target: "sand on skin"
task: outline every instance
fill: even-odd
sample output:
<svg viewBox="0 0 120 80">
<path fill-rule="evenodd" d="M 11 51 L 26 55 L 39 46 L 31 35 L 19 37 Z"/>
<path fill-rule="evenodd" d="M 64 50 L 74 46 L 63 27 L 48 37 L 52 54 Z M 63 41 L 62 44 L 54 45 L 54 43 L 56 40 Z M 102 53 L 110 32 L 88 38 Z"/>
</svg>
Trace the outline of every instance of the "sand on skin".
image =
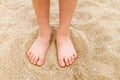
<svg viewBox="0 0 120 80">
<path fill-rule="evenodd" d="M 38 34 L 38 30 L 36 18 L 32 5 L 31 0 L 0 0 L 0 80 L 64 80 L 116 80 L 120 80 L 120 25 L 120 0 L 79 0 L 78 3 L 76 11 L 73 19 L 71 27 L 70 26 L 72 36 L 72 40 L 75 45 L 76 49 L 78 53 L 78 58 L 74 64 L 69 67 L 64 68 L 60 68 L 58 65 L 57 58 L 57 54 L 55 42 L 55 29 L 58 25 L 58 0 L 51 0 L 51 26 L 54 31 L 52 38 L 53 36 L 53 38 L 46 56 L 45 64 L 41 67 L 33 66 L 35 65 L 30 64 L 26 55 L 26 53 L 28 49 L 36 38 Z"/>
</svg>

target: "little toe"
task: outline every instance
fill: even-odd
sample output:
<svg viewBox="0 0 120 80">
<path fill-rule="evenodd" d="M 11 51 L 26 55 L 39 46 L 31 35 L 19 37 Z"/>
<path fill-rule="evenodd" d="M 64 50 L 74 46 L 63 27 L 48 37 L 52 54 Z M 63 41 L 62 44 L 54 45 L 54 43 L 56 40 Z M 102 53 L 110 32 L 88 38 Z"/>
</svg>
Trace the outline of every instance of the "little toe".
<svg viewBox="0 0 120 80">
<path fill-rule="evenodd" d="M 31 52 L 30 49 L 27 53 L 27 55 L 30 59 Z"/>
<path fill-rule="evenodd" d="M 32 51 L 28 50 L 27 55 L 29 56 L 31 52 Z"/>
<path fill-rule="evenodd" d="M 28 56 L 29 60 L 31 59 L 31 55 L 30 57 L 31 53 L 31 51 Z"/>
<path fill-rule="evenodd" d="M 65 67 L 65 65 L 64 58 L 60 57 L 59 56 L 59 61 L 58 59 L 60 67 Z"/>
<path fill-rule="evenodd" d="M 29 56 L 30 52 L 29 50 L 27 53 L 27 56 Z"/>
<path fill-rule="evenodd" d="M 30 60 L 31 60 L 33 56 L 32 52 L 31 54 L 30 52 L 29 59 Z"/>
<path fill-rule="evenodd" d="M 38 62 L 37 63 L 38 66 L 41 66 L 43 63 L 43 59 L 39 58 Z"/>
</svg>

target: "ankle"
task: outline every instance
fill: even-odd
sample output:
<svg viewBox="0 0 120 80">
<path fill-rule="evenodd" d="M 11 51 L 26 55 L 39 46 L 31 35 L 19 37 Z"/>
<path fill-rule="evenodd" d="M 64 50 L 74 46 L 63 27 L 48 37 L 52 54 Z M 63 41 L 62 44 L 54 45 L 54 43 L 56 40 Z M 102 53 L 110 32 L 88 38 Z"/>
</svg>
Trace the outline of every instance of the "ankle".
<svg viewBox="0 0 120 80">
<path fill-rule="evenodd" d="M 40 29 L 39 32 L 39 36 L 43 37 L 42 36 L 44 37 L 49 36 L 51 36 L 52 32 L 52 29 Z"/>
<path fill-rule="evenodd" d="M 70 33 L 68 28 L 67 30 L 58 28 L 56 31 L 56 36 L 60 38 L 66 38 L 70 36 Z"/>
</svg>

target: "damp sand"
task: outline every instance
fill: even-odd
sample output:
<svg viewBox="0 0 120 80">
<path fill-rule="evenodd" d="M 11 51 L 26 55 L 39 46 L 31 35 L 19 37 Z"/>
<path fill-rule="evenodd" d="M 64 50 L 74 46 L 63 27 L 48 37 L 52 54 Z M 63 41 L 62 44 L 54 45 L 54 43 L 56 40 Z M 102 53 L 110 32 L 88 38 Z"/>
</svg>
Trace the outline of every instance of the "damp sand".
<svg viewBox="0 0 120 80">
<path fill-rule="evenodd" d="M 58 24 L 59 19 L 58 18 L 58 0 L 51 0 L 51 21 L 50 23 L 53 30 L 52 41 L 50 45 L 49 49 L 47 53 L 44 65 L 40 67 L 33 65 L 30 63 L 26 54 L 26 53 L 28 49 L 32 44 L 36 38 L 38 34 L 38 25 L 35 14 L 33 9 L 31 0 L 0 0 L 0 80 L 120 80 L 120 0 L 79 0 L 77 6 L 70 29 L 71 31 L 71 37 L 77 51 L 78 55 L 78 57 L 74 64 L 73 64 L 69 67 L 64 68 L 60 68 L 57 61 L 57 54 L 55 42 L 55 31 Z"/>
</svg>

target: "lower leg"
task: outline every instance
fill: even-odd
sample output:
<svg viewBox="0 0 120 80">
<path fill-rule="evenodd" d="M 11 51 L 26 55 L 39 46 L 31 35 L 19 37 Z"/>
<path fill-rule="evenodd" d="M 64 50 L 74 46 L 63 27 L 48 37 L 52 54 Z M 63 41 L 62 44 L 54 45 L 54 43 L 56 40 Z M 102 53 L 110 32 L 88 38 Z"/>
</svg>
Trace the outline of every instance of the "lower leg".
<svg viewBox="0 0 120 80">
<path fill-rule="evenodd" d="M 69 26 L 70 26 L 74 12 L 75 11 L 76 3 L 77 3 L 77 0 L 59 0 L 59 7 L 60 7 L 60 11 L 59 12 L 60 12 L 60 15 L 59 18 L 61 19 L 59 20 L 59 26 L 58 29 L 60 29 L 60 31 L 62 31 L 63 34 L 69 35 L 67 33 L 69 33 Z M 61 32 L 60 33 L 61 33 Z"/>
<path fill-rule="evenodd" d="M 60 9 L 60 19 L 59 26 L 57 30 L 57 36 L 56 34 L 57 44 L 58 52 L 59 64 L 61 67 L 65 67 L 66 64 L 67 66 L 71 64 L 72 64 L 77 56 L 77 54 L 73 44 L 70 38 L 69 27 L 71 23 L 72 19 L 75 9 L 77 1 L 78 0 L 60 0 L 59 3 L 60 7 L 59 5 Z"/>
<path fill-rule="evenodd" d="M 28 52 L 28 56 L 30 61 L 31 61 L 31 63 L 38 65 L 42 65 L 44 61 L 46 51 L 47 51 L 50 41 L 51 37 L 51 30 L 49 26 L 49 12 L 50 0 L 32 0 L 34 8 L 37 18 L 39 26 L 39 34 L 35 42 L 33 43 Z"/>
<path fill-rule="evenodd" d="M 49 10 L 50 4 L 50 0 L 32 0 L 34 8 L 37 18 L 39 26 L 39 31 L 41 34 L 44 30 L 45 32 L 51 30 L 49 26 L 49 12 L 50 8 Z"/>
</svg>

